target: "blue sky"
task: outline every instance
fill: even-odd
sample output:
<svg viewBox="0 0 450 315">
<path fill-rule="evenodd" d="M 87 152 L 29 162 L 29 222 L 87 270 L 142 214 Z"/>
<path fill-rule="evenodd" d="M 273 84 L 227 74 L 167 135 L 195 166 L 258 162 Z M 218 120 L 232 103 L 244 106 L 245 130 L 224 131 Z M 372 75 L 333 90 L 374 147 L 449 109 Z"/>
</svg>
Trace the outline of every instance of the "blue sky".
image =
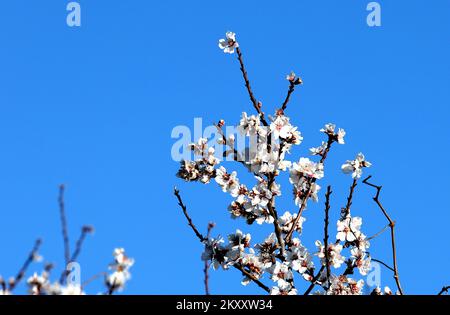
<svg viewBox="0 0 450 315">
<path fill-rule="evenodd" d="M 64 261 L 56 199 L 58 184 L 63 183 L 68 187 L 66 198 L 70 232 L 74 241 L 82 224 L 93 224 L 97 231 L 87 241 L 80 258 L 84 280 L 106 268 L 114 247 L 123 246 L 137 260 L 126 294 L 203 294 L 201 253 L 202 248 L 187 226 L 172 196 L 173 185 L 179 187 L 198 227 L 205 227 L 209 219 L 218 222 L 214 233 L 225 235 L 238 227 L 255 233 L 253 238 L 260 240 L 272 230 L 266 225 L 261 232 L 229 219 L 226 207 L 231 200 L 215 185 L 186 184 L 174 177 L 179 165 L 171 159 L 171 129 L 178 125 L 193 127 L 194 117 L 201 117 L 209 124 L 222 118 L 236 124 L 243 109 L 252 112 L 235 57 L 223 54 L 217 47 L 217 41 L 228 29 L 237 33 L 255 93 L 269 113 L 281 103 L 286 91 L 285 75 L 292 69 L 301 75 L 305 83 L 296 92 L 287 111 L 306 139 L 295 151 L 292 160 L 306 155 L 309 147 L 318 145 L 322 139 L 318 131 L 324 123 L 332 121 L 348 130 L 347 145 L 335 148 L 327 161 L 327 175 L 321 186 L 333 184 L 332 214 L 337 217 L 352 179 L 340 173 L 341 163 L 362 151 L 375 166 L 370 170 L 375 182 L 383 185 L 382 200 L 396 222 L 400 275 L 406 293 L 434 293 L 449 281 L 450 246 L 448 197 L 450 172 L 448 139 L 450 66 L 449 55 L 450 5 L 449 1 L 379 1 L 382 7 L 382 27 L 372 29 L 366 25 L 366 1 L 298 1 L 286 3 L 269 1 L 91 1 L 81 0 L 82 25 L 79 29 L 66 26 L 66 1 L 11 1 L 2 3 L 0 17 L 0 149 L 0 220 L 2 228 L 0 272 L 5 278 L 16 273 L 37 236 L 44 238 L 42 255 L 60 267 Z M 365 234 L 373 234 L 385 225 L 385 220 L 370 199 L 374 191 L 359 185 L 352 214 L 363 216 Z M 256 286 L 241 287 L 236 271 L 211 273 L 212 293 L 261 293 Z M 305 211 L 304 244 L 313 249 L 314 240 L 322 238 L 323 204 L 319 203 Z M 372 242 L 374 257 L 390 262 L 389 238 L 387 233 Z M 288 186 L 284 184 L 285 194 L 278 207 L 294 212 Z M 390 272 L 383 269 L 382 283 L 394 287 Z M 102 290 L 102 283 L 92 283 L 86 290 L 92 293 Z M 38 263 L 29 270 L 40 270 Z"/>
</svg>

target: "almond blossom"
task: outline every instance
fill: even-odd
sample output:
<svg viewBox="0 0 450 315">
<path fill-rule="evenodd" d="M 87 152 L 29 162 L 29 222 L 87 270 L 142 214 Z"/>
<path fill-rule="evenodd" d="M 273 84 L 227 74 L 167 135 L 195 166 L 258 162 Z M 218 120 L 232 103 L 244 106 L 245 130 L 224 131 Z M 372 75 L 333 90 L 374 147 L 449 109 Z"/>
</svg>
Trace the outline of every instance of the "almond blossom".
<svg viewBox="0 0 450 315">
<path fill-rule="evenodd" d="M 352 173 L 352 177 L 356 179 L 359 179 L 362 175 L 362 169 L 370 167 L 372 164 L 369 162 L 365 160 L 365 156 L 361 153 L 360 153 L 356 156 L 356 160 L 348 160 L 343 164 L 341 168 L 342 170 L 345 174 Z"/>
<path fill-rule="evenodd" d="M 237 41 L 236 40 L 236 34 L 232 32 L 228 31 L 230 32 L 226 32 L 226 39 L 220 39 L 219 42 L 219 47 L 226 53 L 232 54 L 239 45 Z"/>
</svg>

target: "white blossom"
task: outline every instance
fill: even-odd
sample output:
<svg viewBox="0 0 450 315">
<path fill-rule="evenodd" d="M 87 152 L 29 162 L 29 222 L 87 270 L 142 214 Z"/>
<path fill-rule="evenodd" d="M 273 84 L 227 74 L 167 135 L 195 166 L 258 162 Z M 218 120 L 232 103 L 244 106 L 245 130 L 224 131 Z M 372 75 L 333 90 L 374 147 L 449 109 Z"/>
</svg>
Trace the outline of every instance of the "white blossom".
<svg viewBox="0 0 450 315">
<path fill-rule="evenodd" d="M 239 45 L 237 41 L 236 40 L 236 34 L 232 32 L 227 32 L 226 35 L 226 39 L 220 39 L 219 42 L 219 47 L 226 53 L 232 54 Z"/>
<path fill-rule="evenodd" d="M 362 175 L 362 168 L 369 167 L 372 165 L 370 162 L 366 161 L 364 156 L 361 152 L 356 156 L 356 160 L 348 160 L 343 164 L 341 168 L 342 170 L 345 174 L 352 173 L 352 177 L 355 178 L 359 179 Z"/>
<path fill-rule="evenodd" d="M 344 220 L 338 220 L 337 223 L 337 228 L 338 232 L 336 236 L 337 239 L 341 241 L 345 241 L 352 242 L 356 240 L 361 232 L 360 233 L 360 229 L 362 224 L 362 218 L 360 217 L 351 217 L 347 216 Z"/>
<path fill-rule="evenodd" d="M 343 248 L 343 246 L 339 244 L 328 244 L 328 250 L 327 248 L 329 264 L 333 266 L 334 268 L 338 268 L 344 263 L 345 259 L 346 258 L 341 255 L 341 252 Z M 318 252 L 317 255 L 321 260 L 323 265 L 326 263 L 326 258 L 324 249 L 324 245 L 322 245 L 321 241 L 317 240 L 315 243 L 318 248 Z"/>
</svg>

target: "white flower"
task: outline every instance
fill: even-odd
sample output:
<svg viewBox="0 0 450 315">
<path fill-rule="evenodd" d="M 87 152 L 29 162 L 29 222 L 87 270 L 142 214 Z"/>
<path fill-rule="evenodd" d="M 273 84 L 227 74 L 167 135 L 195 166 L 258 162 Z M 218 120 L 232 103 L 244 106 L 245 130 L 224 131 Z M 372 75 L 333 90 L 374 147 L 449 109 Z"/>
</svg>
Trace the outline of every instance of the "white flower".
<svg viewBox="0 0 450 315">
<path fill-rule="evenodd" d="M 219 42 L 219 46 L 223 51 L 224 49 L 224 53 L 228 53 L 230 54 L 234 53 L 235 49 L 236 48 L 240 46 L 236 40 L 236 36 L 235 33 L 231 32 L 227 32 L 226 35 L 226 39 L 220 39 Z"/>
<path fill-rule="evenodd" d="M 337 223 L 337 230 L 338 232 L 336 236 L 337 239 L 344 242 L 346 241 L 351 242 L 355 241 L 361 233 L 360 230 L 362 223 L 362 218 L 360 217 L 348 217 L 343 220 L 338 220 Z"/>
<path fill-rule="evenodd" d="M 256 244 L 255 247 L 257 249 L 258 253 L 258 258 L 264 269 L 267 269 L 271 267 L 276 260 L 275 257 L 275 252 L 277 249 L 277 239 L 275 233 L 271 233 L 265 240 L 263 243 Z"/>
<path fill-rule="evenodd" d="M 250 246 L 251 235 L 249 234 L 243 234 L 241 230 L 237 229 L 235 233 L 231 234 L 228 235 L 229 245 L 232 249 L 238 248 L 241 250 L 245 250 L 243 249 Z"/>
<path fill-rule="evenodd" d="M 286 261 L 288 262 L 292 269 L 302 274 L 314 268 L 314 264 L 312 263 L 312 259 L 305 247 L 301 244 L 299 239 L 295 238 L 292 242 L 296 245 L 291 246 L 287 252 L 286 257 Z"/>
<path fill-rule="evenodd" d="M 258 256 L 256 256 L 253 249 L 249 249 L 249 253 L 244 254 L 241 260 L 241 264 L 250 270 L 251 274 L 257 278 L 258 279 L 260 278 L 263 272 L 264 267 L 260 260 Z M 245 276 L 241 282 L 244 286 L 251 282 L 252 278 Z"/>
<path fill-rule="evenodd" d="M 324 128 L 323 128 L 319 130 L 324 133 L 333 138 L 333 140 L 338 142 L 340 144 L 345 144 L 344 137 L 346 134 L 346 133 L 344 129 L 339 128 L 337 133 L 335 133 L 336 127 L 336 125 L 331 123 L 329 123 L 325 125 Z"/>
<path fill-rule="evenodd" d="M 296 219 L 298 214 L 296 213 L 292 214 L 288 211 L 286 211 L 283 215 L 278 218 L 278 221 L 282 232 L 287 233 L 291 230 L 292 226 Z M 300 233 L 301 233 L 302 229 L 303 222 L 306 220 L 303 216 L 298 221 L 294 230 Z"/>
<path fill-rule="evenodd" d="M 106 277 L 106 284 L 110 289 L 115 290 L 121 290 L 124 288 L 125 284 L 131 277 L 129 270 L 134 264 L 134 259 L 130 258 L 125 254 L 125 250 L 122 248 L 116 248 L 113 252 L 114 262 L 109 267 L 113 272 Z"/>
<path fill-rule="evenodd" d="M 272 267 L 270 271 L 268 271 L 272 274 L 271 279 L 274 281 L 278 282 L 278 284 L 282 284 L 286 281 L 291 280 L 293 279 L 293 275 L 291 270 L 290 269 L 286 264 L 277 262 Z"/>
<path fill-rule="evenodd" d="M 324 177 L 323 164 L 321 163 L 316 163 L 307 158 L 300 158 L 299 162 L 294 162 L 290 171 L 290 182 L 293 184 L 297 184 L 302 177 L 307 177 L 311 178 L 320 179 Z"/>
<path fill-rule="evenodd" d="M 30 294 L 35 295 L 39 295 L 42 293 L 43 289 L 48 283 L 48 273 L 44 271 L 41 275 L 39 275 L 35 272 L 32 276 L 28 278 L 27 283 L 29 290 Z"/>
<path fill-rule="evenodd" d="M 338 268 L 344 263 L 345 259 L 346 258 L 341 255 L 341 252 L 343 248 L 343 246 L 339 244 L 328 244 L 328 256 L 329 264 L 333 266 L 334 268 Z M 319 252 L 318 251 L 317 255 L 321 260 L 323 265 L 324 264 L 326 263 L 326 258 L 324 248 L 324 246 L 318 239 L 315 243 L 318 248 Z"/>
<path fill-rule="evenodd" d="M 67 286 L 63 286 L 61 289 L 61 295 L 85 295 L 80 285 L 74 284 L 68 284 Z"/>
<path fill-rule="evenodd" d="M 359 179 L 362 175 L 362 168 L 366 167 L 370 167 L 372 165 L 370 162 L 366 161 L 364 155 L 361 153 L 359 153 L 356 158 L 355 160 L 348 160 L 343 164 L 341 168 L 342 170 L 345 174 L 352 173 L 352 177 L 354 178 L 358 178 Z"/>
<path fill-rule="evenodd" d="M 242 117 L 240 121 L 239 128 L 240 134 L 248 136 L 252 135 L 256 135 L 260 130 L 260 117 L 255 115 L 248 116 L 246 112 L 242 112 Z"/>
<path fill-rule="evenodd" d="M 371 258 L 369 257 L 366 258 L 367 254 L 362 250 L 356 247 L 353 247 L 351 251 L 351 256 L 352 254 L 353 262 L 352 260 L 353 265 L 357 267 L 361 275 L 366 275 L 370 272 L 371 268 Z"/>
<path fill-rule="evenodd" d="M 270 292 L 270 295 L 297 295 L 297 289 L 292 286 L 289 282 L 283 281 L 279 283 L 278 282 L 278 286 L 273 287 Z"/>
<path fill-rule="evenodd" d="M 236 177 L 237 173 L 235 171 L 230 174 L 227 173 L 226 169 L 222 166 L 216 170 L 216 175 L 215 179 L 218 184 L 222 187 L 223 192 L 230 192 L 232 195 L 237 193 L 237 191 L 239 188 L 239 182 L 237 178 Z"/>
<path fill-rule="evenodd" d="M 318 202 L 318 192 L 319 192 L 321 188 L 318 184 L 314 183 L 310 183 L 302 177 L 297 185 L 294 186 L 294 199 L 296 206 L 300 206 L 309 191 L 309 196 L 314 202 Z"/>
<path fill-rule="evenodd" d="M 268 202 L 271 200 L 273 195 L 271 191 L 262 185 L 258 185 L 254 187 L 253 188 L 251 192 L 250 190 L 249 196 L 251 200 L 252 206 L 259 205 L 263 207 L 267 206 Z"/>
<path fill-rule="evenodd" d="M 312 155 L 319 155 L 321 156 L 323 154 L 327 147 L 327 142 L 322 141 L 322 142 L 321 146 L 317 147 L 314 147 L 309 149 Z"/>
</svg>

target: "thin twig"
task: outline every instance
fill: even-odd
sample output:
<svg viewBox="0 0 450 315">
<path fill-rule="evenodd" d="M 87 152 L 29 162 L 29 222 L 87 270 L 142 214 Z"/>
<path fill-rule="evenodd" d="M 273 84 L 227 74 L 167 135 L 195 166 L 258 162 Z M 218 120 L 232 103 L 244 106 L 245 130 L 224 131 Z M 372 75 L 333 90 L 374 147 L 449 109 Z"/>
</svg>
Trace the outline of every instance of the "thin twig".
<svg viewBox="0 0 450 315">
<path fill-rule="evenodd" d="M 239 264 L 238 263 L 233 265 L 233 267 L 234 267 L 240 271 L 243 275 L 248 277 L 250 279 L 261 288 L 267 292 L 268 293 L 270 293 L 270 289 L 259 280 L 254 275 Z"/>
<path fill-rule="evenodd" d="M 261 122 L 262 122 L 264 126 L 268 126 L 268 124 L 265 118 L 264 113 L 261 108 L 261 103 L 257 101 L 257 100 L 254 95 L 249 81 L 248 76 L 243 60 L 242 53 L 239 47 L 236 50 L 238 58 L 240 65 L 240 69 L 242 73 L 249 96 L 253 106 L 260 116 Z"/>
<path fill-rule="evenodd" d="M 319 278 L 321 274 L 325 268 L 326 267 L 322 265 L 321 269 L 318 272 L 315 277 L 311 280 L 311 284 L 310 285 L 304 293 L 303 295 L 308 295 L 312 290 L 315 287 L 316 283 L 316 282 Z"/>
<path fill-rule="evenodd" d="M 74 252 L 72 254 L 69 262 L 73 262 L 77 260 L 78 257 L 81 252 L 82 246 L 85 239 L 88 234 L 92 233 L 93 229 L 91 226 L 83 226 L 81 232 L 79 239 L 77 240 Z M 70 271 L 65 268 L 62 273 L 60 277 L 60 283 L 64 283 L 65 279 L 70 272 Z"/>
<path fill-rule="evenodd" d="M 377 192 L 373 199 L 380 209 L 387 220 L 388 220 L 391 232 L 392 260 L 393 258 L 393 271 L 395 280 L 400 294 L 404 294 L 401 287 L 398 270 L 397 262 L 397 258 L 395 238 L 395 223 L 388 214 L 379 199 L 380 191 L 381 193 L 382 186 L 378 186 L 373 184 L 367 181 L 372 177 L 368 176 L 367 178 L 363 180 L 363 183 L 370 186 L 375 188 Z"/>
<path fill-rule="evenodd" d="M 390 226 L 389 224 L 387 225 L 381 230 L 375 234 L 370 237 L 367 238 L 367 240 L 371 240 L 379 236 L 385 232 Z"/>
<path fill-rule="evenodd" d="M 332 195 L 331 186 L 327 186 L 327 191 L 325 197 L 326 197 L 325 208 L 324 230 L 324 247 L 325 259 L 327 276 L 328 288 L 331 286 L 330 278 L 331 274 L 330 266 L 329 261 L 328 240 L 329 238 L 328 231 L 329 220 L 330 198 L 331 193 Z"/>
<path fill-rule="evenodd" d="M 209 284 L 209 270 L 210 264 L 208 260 L 205 260 L 204 265 L 204 279 L 205 291 L 205 295 L 210 295 Z M 212 222 L 211 221 L 208 225 L 207 230 L 207 239 L 211 238 L 210 237 L 211 231 L 214 227 L 216 225 Z"/>
<path fill-rule="evenodd" d="M 81 289 L 82 289 L 95 280 L 101 277 L 103 277 L 107 275 L 107 272 L 101 272 L 97 274 L 96 274 L 88 279 L 89 280 L 84 281 L 81 285 Z"/>
<path fill-rule="evenodd" d="M 175 186 L 174 190 L 174 194 L 176 197 L 178 201 L 178 204 L 181 208 L 188 222 L 188 224 L 192 229 L 201 242 L 207 240 L 198 230 L 194 224 L 187 211 L 187 207 L 185 206 L 183 202 L 180 194 L 178 189 Z"/>
<path fill-rule="evenodd" d="M 450 291 L 450 286 L 444 286 L 441 290 L 437 295 L 442 295 L 445 293 L 443 292 L 448 293 L 449 289 Z"/>
<path fill-rule="evenodd" d="M 354 178 L 352 184 L 350 188 L 349 194 L 347 198 L 347 202 L 345 207 L 343 209 L 341 215 L 341 219 L 343 219 L 344 220 L 350 213 L 353 197 L 354 192 L 357 185 L 357 178 Z"/>
<path fill-rule="evenodd" d="M 9 291 L 12 292 L 17 285 L 23 278 L 30 264 L 35 260 L 38 253 L 39 248 L 42 244 L 42 240 L 41 239 L 37 239 L 33 247 L 23 265 L 15 277 L 14 280 L 9 283 Z"/>
<path fill-rule="evenodd" d="M 394 268 L 393 268 L 387 264 L 382 261 L 377 259 L 371 258 L 371 261 L 376 262 L 381 264 L 390 270 L 394 272 L 395 272 Z"/>
<path fill-rule="evenodd" d="M 174 193 L 177 198 L 179 206 L 181 207 L 189 225 L 201 242 L 202 242 L 208 239 L 204 237 L 203 236 L 194 225 L 192 220 L 187 212 L 187 208 L 184 204 L 178 189 L 174 187 Z M 270 292 L 270 289 L 266 286 L 254 276 L 251 272 L 247 271 L 244 267 L 237 263 L 232 265 L 234 266 L 233 267 L 241 271 L 242 274 L 246 276 L 267 292 Z"/>
<path fill-rule="evenodd" d="M 279 110 L 279 112 L 284 113 L 285 110 L 287 106 L 290 99 L 291 94 L 294 92 L 295 88 L 295 86 L 294 81 L 289 81 L 290 84 L 289 85 L 288 91 L 285 99 L 282 105 Z"/>
<path fill-rule="evenodd" d="M 62 231 L 64 246 L 64 250 L 65 264 L 67 267 L 67 265 L 70 261 L 70 245 L 68 233 L 67 219 L 66 217 L 65 206 L 64 197 L 65 187 L 62 183 L 59 187 L 59 195 L 58 199 L 60 216 Z"/>
</svg>

